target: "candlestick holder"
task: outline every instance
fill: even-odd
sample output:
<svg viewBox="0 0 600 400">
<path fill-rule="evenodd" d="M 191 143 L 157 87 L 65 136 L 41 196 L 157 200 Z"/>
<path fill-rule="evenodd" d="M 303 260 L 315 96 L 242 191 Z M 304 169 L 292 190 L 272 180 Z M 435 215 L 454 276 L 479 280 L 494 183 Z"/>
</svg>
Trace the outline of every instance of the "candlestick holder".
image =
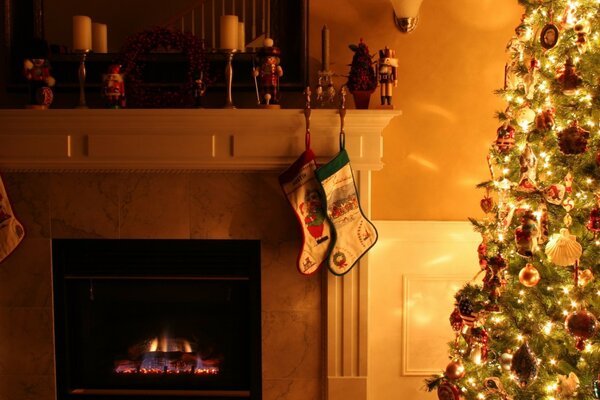
<svg viewBox="0 0 600 400">
<path fill-rule="evenodd" d="M 87 55 L 90 51 L 89 49 L 78 49 L 74 51 L 80 55 L 80 60 L 78 72 L 79 84 L 80 93 L 79 94 L 79 103 L 75 108 L 88 108 L 85 97 L 85 87 L 86 73 L 85 62 Z"/>
<path fill-rule="evenodd" d="M 220 49 L 219 52 L 223 53 L 226 57 L 225 77 L 226 81 L 227 89 L 227 97 L 225 106 L 222 108 L 229 109 L 236 109 L 235 105 L 233 104 L 232 95 L 233 68 L 232 63 L 234 55 L 238 50 L 236 49 Z"/>
<path fill-rule="evenodd" d="M 316 89 L 317 98 L 316 99 L 322 107 L 327 100 L 329 103 L 333 104 L 335 99 L 336 94 L 336 90 L 334 86 L 333 81 L 334 72 L 329 70 L 322 70 L 318 72 L 318 85 Z"/>
</svg>

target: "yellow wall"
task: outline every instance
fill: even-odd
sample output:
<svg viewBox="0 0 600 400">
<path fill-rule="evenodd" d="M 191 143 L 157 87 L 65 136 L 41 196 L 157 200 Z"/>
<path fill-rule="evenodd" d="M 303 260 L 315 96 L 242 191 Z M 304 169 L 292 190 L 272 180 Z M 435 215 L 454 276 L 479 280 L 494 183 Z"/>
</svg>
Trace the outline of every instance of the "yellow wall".
<svg viewBox="0 0 600 400">
<path fill-rule="evenodd" d="M 483 193 L 474 186 L 489 178 L 486 161 L 488 145 L 494 140 L 498 123 L 493 114 L 505 105 L 492 91 L 502 86 L 506 44 L 520 21 L 522 10 L 515 0 L 494 1 L 490 0 L 423 0 L 419 25 L 412 34 L 401 34 L 393 25 L 389 1 L 357 0 L 313 0 L 310 5 L 310 49 L 312 70 L 319 66 L 321 27 L 325 24 L 329 25 L 331 40 L 331 67 L 337 74 L 347 74 L 352 53 L 347 46 L 363 37 L 373 53 L 385 46 L 395 49 L 399 63 L 398 86 L 394 93 L 394 105 L 404 113 L 395 119 L 384 132 L 384 169 L 373 174 L 372 218 L 382 220 L 465 220 L 468 216 L 480 216 L 479 201 Z M 371 109 L 378 105 L 378 90 L 371 98 Z M 336 83 L 344 83 L 346 79 L 339 77 Z"/>
</svg>

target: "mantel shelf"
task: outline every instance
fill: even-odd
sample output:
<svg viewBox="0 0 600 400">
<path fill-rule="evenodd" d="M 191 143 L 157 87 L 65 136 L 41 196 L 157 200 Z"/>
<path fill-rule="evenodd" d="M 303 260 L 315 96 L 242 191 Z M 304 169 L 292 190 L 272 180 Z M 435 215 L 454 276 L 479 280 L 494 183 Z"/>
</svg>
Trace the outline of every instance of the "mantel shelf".
<svg viewBox="0 0 600 400">
<path fill-rule="evenodd" d="M 305 124 L 303 110 L 295 109 L 269 110 L 247 109 L 130 109 L 118 110 L 96 109 L 76 109 L 72 110 L 0 110 L 0 171 L 53 171 L 188 170 L 281 170 L 295 160 L 305 148 Z M 402 115 L 398 110 L 348 110 L 345 121 L 346 145 L 354 170 L 378 170 L 382 168 L 382 131 L 395 116 Z M 320 163 L 327 161 L 339 151 L 339 139 L 340 121 L 337 109 L 312 110 L 311 125 L 311 146 Z"/>
</svg>

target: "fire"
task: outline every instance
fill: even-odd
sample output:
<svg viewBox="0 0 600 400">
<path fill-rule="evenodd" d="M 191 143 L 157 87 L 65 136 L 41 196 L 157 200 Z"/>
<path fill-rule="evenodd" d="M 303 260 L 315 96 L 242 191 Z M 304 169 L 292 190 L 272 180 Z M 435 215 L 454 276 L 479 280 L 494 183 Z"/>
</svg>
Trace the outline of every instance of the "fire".
<svg viewBox="0 0 600 400">
<path fill-rule="evenodd" d="M 115 372 L 119 374 L 144 374 L 142 375 L 173 374 L 214 375 L 219 374 L 219 361 L 215 360 L 203 359 L 199 352 L 194 349 L 194 345 L 189 340 L 180 338 L 169 338 L 165 336 L 153 338 L 130 348 L 130 358 L 125 360 L 117 360 L 115 368 Z"/>
</svg>

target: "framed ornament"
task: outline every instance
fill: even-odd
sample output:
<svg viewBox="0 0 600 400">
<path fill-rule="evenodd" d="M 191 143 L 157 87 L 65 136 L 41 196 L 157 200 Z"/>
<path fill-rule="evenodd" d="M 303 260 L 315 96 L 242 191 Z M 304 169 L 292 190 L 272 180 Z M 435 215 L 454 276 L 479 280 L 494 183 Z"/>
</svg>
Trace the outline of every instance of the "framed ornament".
<svg viewBox="0 0 600 400">
<path fill-rule="evenodd" d="M 558 40 L 559 36 L 559 32 L 557 26 L 551 23 L 548 23 L 542 28 L 540 36 L 540 42 L 542 47 L 547 50 L 553 48 L 556 44 Z"/>
</svg>

